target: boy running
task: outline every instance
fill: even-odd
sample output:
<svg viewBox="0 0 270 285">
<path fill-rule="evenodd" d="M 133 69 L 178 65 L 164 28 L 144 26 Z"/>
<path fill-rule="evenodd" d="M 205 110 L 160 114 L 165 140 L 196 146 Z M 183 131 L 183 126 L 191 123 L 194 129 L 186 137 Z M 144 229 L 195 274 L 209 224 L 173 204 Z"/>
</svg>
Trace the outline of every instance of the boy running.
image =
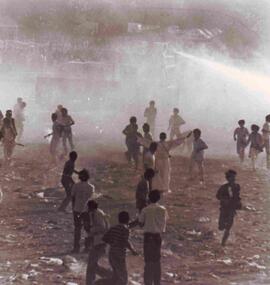
<svg viewBox="0 0 270 285">
<path fill-rule="evenodd" d="M 170 131 L 170 138 L 171 140 L 175 138 L 173 137 L 179 138 L 181 134 L 181 133 L 180 129 L 181 125 L 185 124 L 185 122 L 179 114 L 179 110 L 178 108 L 174 108 L 173 111 L 173 115 L 170 117 L 168 131 Z"/>
<path fill-rule="evenodd" d="M 260 133 L 259 135 L 259 129 L 260 129 L 258 125 L 253 124 L 251 127 L 251 131 L 252 131 L 248 138 L 247 145 L 250 143 L 250 149 L 249 156 L 251 159 L 252 165 L 252 169 L 255 170 L 256 170 L 256 161 L 259 153 L 263 151 L 263 139 L 261 135 Z"/>
<path fill-rule="evenodd" d="M 189 173 L 190 171 L 190 176 L 192 179 L 192 175 L 194 164 L 196 164 L 198 165 L 199 173 L 200 183 L 203 183 L 204 181 L 204 150 L 208 149 L 208 147 L 206 143 L 201 139 L 201 130 L 199 129 L 195 129 L 194 131 L 193 129 L 193 134 L 194 138 L 193 143 L 193 150 L 191 155 L 190 166 Z"/>
<path fill-rule="evenodd" d="M 243 126 L 245 126 L 245 122 L 244 120 L 240 120 L 238 121 L 239 127 L 235 129 L 233 137 L 234 137 L 234 139 L 237 143 L 236 142 L 237 150 L 237 154 L 239 155 L 240 161 L 242 164 L 244 161 L 245 153 L 245 149 L 247 145 L 247 141 L 249 134 L 248 129 Z"/>
<path fill-rule="evenodd" d="M 224 229 L 224 234 L 222 240 L 222 246 L 225 246 L 231 230 L 236 213 L 236 209 L 237 210 L 241 209 L 240 186 L 240 185 L 235 182 L 237 173 L 233 170 L 228 170 L 225 174 L 226 179 L 228 182 L 220 187 L 217 193 L 216 197 L 220 202 L 220 207 L 219 226 L 219 230 L 223 231 Z"/>
</svg>

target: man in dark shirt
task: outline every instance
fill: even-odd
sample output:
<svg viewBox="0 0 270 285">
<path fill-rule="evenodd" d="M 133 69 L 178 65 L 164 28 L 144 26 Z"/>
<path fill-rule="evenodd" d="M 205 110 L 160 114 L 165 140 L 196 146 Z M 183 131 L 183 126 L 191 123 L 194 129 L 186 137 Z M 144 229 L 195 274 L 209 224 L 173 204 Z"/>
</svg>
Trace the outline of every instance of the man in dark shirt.
<svg viewBox="0 0 270 285">
<path fill-rule="evenodd" d="M 79 174 L 77 173 L 79 172 L 75 170 L 75 163 L 77 159 L 78 155 L 77 154 L 75 151 L 71 151 L 69 155 L 69 160 L 65 163 L 63 172 L 61 182 L 64 188 L 66 193 L 66 197 L 63 201 L 58 210 L 64 212 L 71 201 L 71 191 L 73 184 L 74 186 L 74 181 L 72 178 L 73 173 Z"/>
<path fill-rule="evenodd" d="M 137 253 L 134 249 L 129 239 L 129 230 L 128 226 L 129 220 L 129 216 L 128 212 L 122 211 L 124 212 L 120 212 L 118 216 L 119 224 L 115 226 L 110 228 L 108 232 L 104 235 L 103 240 L 106 243 L 110 245 L 109 256 L 109 261 L 113 271 L 113 280 L 111 284 L 124 285 L 128 285 L 128 277 L 126 261 L 126 251 L 127 247 L 132 253 L 132 254 L 137 255 Z"/>
<path fill-rule="evenodd" d="M 240 186 L 239 184 L 235 183 L 237 173 L 233 170 L 228 170 L 225 174 L 226 179 L 228 182 L 220 187 L 218 191 L 216 196 L 220 203 L 219 229 L 221 231 L 225 230 L 222 240 L 222 246 L 225 246 L 226 242 L 228 238 L 233 224 L 234 218 L 236 214 L 236 210 L 241 209 Z"/>
</svg>

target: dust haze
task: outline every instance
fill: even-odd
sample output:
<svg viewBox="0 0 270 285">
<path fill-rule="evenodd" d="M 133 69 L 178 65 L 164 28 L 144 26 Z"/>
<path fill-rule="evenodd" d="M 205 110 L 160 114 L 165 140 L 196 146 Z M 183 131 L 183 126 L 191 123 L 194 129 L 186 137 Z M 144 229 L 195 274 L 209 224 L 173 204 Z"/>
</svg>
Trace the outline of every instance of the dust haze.
<svg viewBox="0 0 270 285">
<path fill-rule="evenodd" d="M 105 1 L 98 3 L 91 1 L 2 1 L 0 3 L 3 15 L 1 24 L 0 85 L 1 111 L 12 108 L 17 97 L 23 97 L 27 103 L 24 142 L 34 141 L 44 142 L 43 136 L 49 132 L 51 125 L 50 116 L 58 104 L 65 105 L 76 122 L 74 127 L 75 141 L 91 144 L 103 143 L 112 147 L 122 147 L 123 141 L 122 130 L 132 115 L 137 116 L 140 127 L 144 122 L 143 112 L 150 100 L 155 100 L 158 110 L 157 126 L 158 132 L 167 130 L 169 117 L 173 107 L 178 107 L 182 116 L 186 122 L 185 129 L 201 128 L 205 139 L 209 144 L 211 153 L 221 154 L 233 150 L 232 133 L 239 119 L 245 119 L 248 127 L 253 123 L 262 125 L 265 115 L 269 113 L 270 97 L 269 72 L 269 20 L 267 16 L 269 12 L 269 4 L 265 1 L 217 1 L 132 1 L 129 5 L 118 1 Z M 57 25 L 57 17 L 64 19 L 64 23 Z M 110 27 L 116 23 L 115 29 L 108 29 L 108 22 Z"/>
</svg>

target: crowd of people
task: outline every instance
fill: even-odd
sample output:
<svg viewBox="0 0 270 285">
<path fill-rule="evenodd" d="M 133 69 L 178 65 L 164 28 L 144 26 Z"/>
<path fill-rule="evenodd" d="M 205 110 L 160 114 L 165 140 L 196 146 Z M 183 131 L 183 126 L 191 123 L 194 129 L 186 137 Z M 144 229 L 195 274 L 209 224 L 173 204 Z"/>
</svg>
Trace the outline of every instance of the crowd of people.
<svg viewBox="0 0 270 285">
<path fill-rule="evenodd" d="M 51 137 L 50 144 L 50 154 L 55 163 L 58 159 L 58 150 L 61 140 L 63 149 L 62 158 L 69 153 L 69 159 L 65 162 L 61 182 L 65 190 L 66 196 L 58 208 L 59 212 L 65 212 L 70 202 L 72 206 L 74 226 L 74 243 L 72 252 L 76 254 L 80 252 L 82 230 L 86 231 L 86 236 L 84 245 L 85 251 L 89 254 L 86 275 L 86 285 L 93 285 L 97 274 L 102 275 L 109 284 L 128 285 L 128 276 L 126 260 L 126 249 L 130 250 L 132 254 L 138 255 L 129 238 L 131 229 L 140 226 L 143 230 L 144 279 L 144 285 L 159 285 L 161 281 L 161 252 L 162 238 L 165 231 L 168 218 L 166 207 L 160 201 L 163 195 L 167 195 L 172 192 L 170 185 L 171 173 L 171 150 L 180 146 L 192 144 L 189 167 L 190 179 L 193 179 L 193 167 L 197 164 L 199 181 L 204 185 L 204 153 L 208 147 L 202 138 L 202 131 L 197 128 L 191 131 L 182 132 L 181 127 L 186 123 L 179 114 L 179 109 L 175 107 L 168 123 L 169 141 L 165 132 L 159 133 L 159 139 L 155 140 L 157 110 L 152 100 L 144 113 L 146 122 L 142 126 L 143 134 L 140 134 L 136 116 L 132 116 L 129 123 L 123 131 L 127 148 L 126 157 L 130 164 L 134 163 L 135 169 L 143 172 L 136 188 L 135 200 L 137 215 L 132 219 L 127 211 L 120 212 L 118 216 L 118 224 L 111 227 L 109 221 L 109 217 L 99 206 L 98 202 L 94 198 L 95 186 L 89 183 L 90 175 L 87 169 L 78 171 L 75 166 L 78 156 L 73 143 L 72 127 L 75 123 L 67 109 L 60 104 L 51 116 L 52 122 L 52 132 L 44 137 Z M 265 148 L 267 167 L 270 168 L 270 148 L 269 144 L 270 128 L 269 129 L 270 115 L 266 115 L 261 135 L 259 126 L 254 124 L 251 127 L 251 134 L 246 127 L 244 120 L 238 120 L 239 127 L 235 129 L 233 137 L 236 142 L 237 152 L 242 163 L 245 159 L 245 148 L 250 145 L 249 157 L 251 158 L 252 168 L 256 169 L 256 158 Z M 224 231 L 221 245 L 225 246 L 231 230 L 237 210 L 241 210 L 240 185 L 236 183 L 237 172 L 231 169 L 224 174 L 227 182 L 218 189 L 216 197 L 220 202 L 220 212 L 218 226 L 219 230 Z M 27 104 L 19 97 L 13 111 L 8 109 L 4 118 L 1 112 L 0 117 L 1 130 L 0 136 L 4 150 L 4 158 L 7 162 L 11 161 L 14 148 L 23 134 L 24 110 Z M 99 265 L 100 258 L 106 254 L 106 245 L 110 246 L 108 257 L 111 271 L 106 270 Z M 75 182 L 73 174 L 78 175 L 79 182 Z"/>
<path fill-rule="evenodd" d="M 270 133 L 270 125 L 269 127 L 270 119 L 270 114 L 265 117 L 265 122 L 262 128 L 262 134 L 259 133 L 260 129 L 259 125 L 253 124 L 251 126 L 251 133 L 245 126 L 245 120 L 242 119 L 238 121 L 239 128 L 238 126 L 234 132 L 233 137 L 236 142 L 236 150 L 242 164 L 245 160 L 245 151 L 248 146 L 250 146 L 249 153 L 249 157 L 251 160 L 252 169 L 256 171 L 256 164 L 259 154 L 265 150 L 266 156 L 266 163 L 268 170 L 270 167 L 270 143 L 269 139 Z"/>
</svg>

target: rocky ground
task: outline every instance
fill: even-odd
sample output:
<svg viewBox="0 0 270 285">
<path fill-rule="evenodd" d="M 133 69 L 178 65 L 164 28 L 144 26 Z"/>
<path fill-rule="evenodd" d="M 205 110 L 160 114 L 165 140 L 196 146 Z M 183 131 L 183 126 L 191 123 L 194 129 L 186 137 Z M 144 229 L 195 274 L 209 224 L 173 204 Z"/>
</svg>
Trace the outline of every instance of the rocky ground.
<svg viewBox="0 0 270 285">
<path fill-rule="evenodd" d="M 270 284 L 267 280 L 269 265 L 268 251 L 270 250 L 269 197 L 269 174 L 263 169 L 253 173 L 248 167 L 241 168 L 237 162 L 228 158 L 208 159 L 206 165 L 206 183 L 203 187 L 196 180 L 188 181 L 186 173 L 188 160 L 184 157 L 173 156 L 172 192 L 164 197 L 163 202 L 167 207 L 170 217 L 166 235 L 165 234 L 162 255 L 163 273 L 162 284 L 220 285 L 224 284 L 259 284 L 257 280 L 262 277 L 264 284 Z M 58 213 L 57 208 L 65 194 L 59 184 L 63 162 L 56 167 L 48 162 L 47 146 L 33 145 L 17 153 L 14 166 L 7 168 L 1 167 L 0 183 L 3 195 L 0 205 L 0 284 L 84 284 L 86 254 L 71 255 L 73 235 L 73 222 L 71 213 Z M 140 172 L 135 172 L 125 162 L 122 153 L 84 150 L 80 152 L 81 157 L 76 168 L 89 167 L 96 190 L 104 195 L 99 198 L 101 208 L 110 214 L 112 224 L 116 222 L 116 213 L 125 209 L 135 216 L 134 192 L 135 186 L 140 176 Z M 229 167 L 238 170 L 238 180 L 242 187 L 242 197 L 244 208 L 236 217 L 232 235 L 227 247 L 222 249 L 220 245 L 221 233 L 217 231 L 218 204 L 215 197 L 217 189 L 224 181 L 224 173 Z M 143 259 L 142 255 L 135 257 L 128 255 L 130 284 L 142 284 Z M 138 251 L 142 254 L 142 231 L 137 229 L 132 232 L 132 240 Z M 105 257 L 102 264 L 108 266 Z"/>
</svg>

